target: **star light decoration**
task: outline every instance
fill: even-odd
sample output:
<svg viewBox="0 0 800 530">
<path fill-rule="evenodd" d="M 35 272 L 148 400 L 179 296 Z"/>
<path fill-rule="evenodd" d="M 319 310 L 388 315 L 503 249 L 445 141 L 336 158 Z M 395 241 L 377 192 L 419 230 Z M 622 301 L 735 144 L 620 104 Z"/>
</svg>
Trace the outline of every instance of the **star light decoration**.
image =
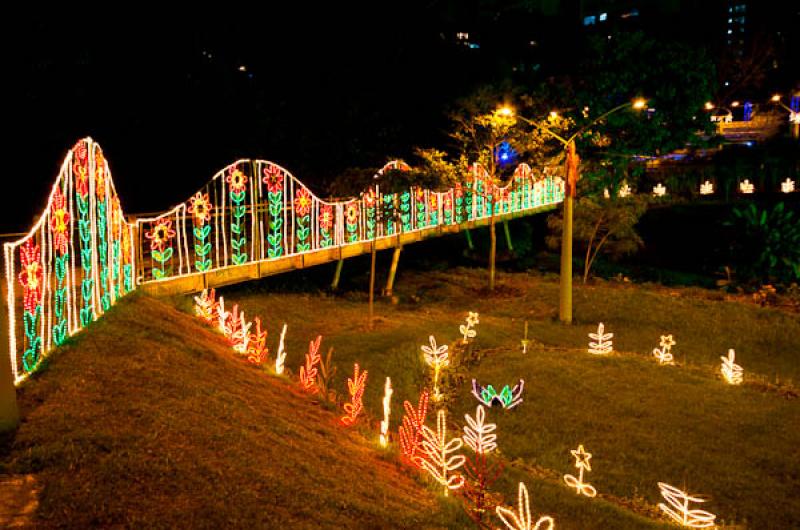
<svg viewBox="0 0 800 530">
<path fill-rule="evenodd" d="M 782 193 L 791 193 L 795 191 L 795 182 L 788 178 L 786 180 L 781 183 L 781 189 Z"/>
<path fill-rule="evenodd" d="M 659 183 L 653 189 L 653 195 L 657 197 L 662 197 L 666 195 L 666 187 Z"/>
<path fill-rule="evenodd" d="M 566 484 L 571 487 L 576 489 L 577 494 L 581 494 L 591 498 L 596 496 L 596 490 L 591 484 L 584 482 L 584 471 L 591 471 L 591 466 L 589 460 L 593 457 L 591 453 L 586 452 L 581 443 L 576 450 L 571 450 L 571 453 L 576 460 L 575 466 L 579 471 L 579 475 L 577 478 L 573 475 L 567 474 L 563 477 Z"/>
<path fill-rule="evenodd" d="M 287 330 L 287 324 L 284 322 L 280 336 L 278 349 L 277 350 L 276 357 L 275 372 L 279 375 L 283 374 L 284 370 L 284 364 L 286 356 L 287 355 L 284 348 L 285 335 Z"/>
<path fill-rule="evenodd" d="M 720 357 L 722 361 L 721 372 L 726 382 L 732 385 L 738 385 L 742 383 L 743 379 L 743 370 L 741 366 L 735 363 L 735 353 L 734 349 L 729 349 L 727 357 L 724 356 Z"/>
<path fill-rule="evenodd" d="M 754 193 L 754 184 L 750 183 L 749 179 L 745 179 L 744 181 L 739 184 L 740 191 L 744 194 L 750 194 Z"/>
<path fill-rule="evenodd" d="M 660 349 L 656 347 L 653 351 L 653 354 L 659 362 L 660 365 L 674 364 L 673 362 L 674 358 L 670 348 L 676 344 L 671 334 L 669 335 L 662 335 L 660 338 Z"/>
<path fill-rule="evenodd" d="M 460 325 L 459 330 L 462 335 L 462 343 L 466 344 L 468 340 L 475 337 L 477 332 L 474 328 L 479 322 L 479 312 L 469 312 L 465 324 Z"/>
<path fill-rule="evenodd" d="M 381 431 L 380 438 L 380 445 L 384 448 L 388 446 L 388 433 L 389 421 L 391 409 L 390 410 L 391 397 L 393 393 L 393 390 L 390 377 L 386 377 L 384 396 L 382 403 L 383 404 L 384 418 L 380 424 Z"/>
<path fill-rule="evenodd" d="M 447 496 L 450 490 L 456 490 L 464 485 L 464 477 L 460 474 L 451 474 L 465 463 L 466 456 L 459 454 L 452 454 L 461 449 L 463 442 L 461 438 L 457 437 L 447 441 L 446 415 L 444 409 L 439 409 L 437 416 L 437 432 L 422 424 L 422 441 L 421 448 L 424 455 L 420 461 L 422 467 L 439 483 L 444 487 L 444 495 Z"/>
<path fill-rule="evenodd" d="M 339 419 L 345 426 L 351 426 L 356 423 L 359 415 L 363 409 L 363 402 L 362 400 L 368 373 L 367 369 L 359 374 L 359 364 L 355 362 L 354 369 L 354 375 L 352 379 L 348 377 L 348 389 L 351 399 L 350 403 L 344 404 L 345 415 Z"/>
<path fill-rule="evenodd" d="M 472 381 L 472 393 L 480 402 L 489 407 L 491 407 L 496 400 L 505 409 L 510 409 L 515 407 L 524 400 L 521 397 L 524 387 L 524 380 L 520 379 L 519 383 L 512 388 L 507 385 L 505 385 L 499 394 L 491 385 L 484 387 L 479 384 L 474 378 Z"/>
<path fill-rule="evenodd" d="M 706 180 L 700 187 L 700 194 L 703 195 L 708 195 L 713 194 L 714 190 L 713 183 L 712 183 L 708 180 Z"/>
<path fill-rule="evenodd" d="M 444 395 L 439 392 L 438 383 L 439 374 L 442 368 L 447 367 L 449 363 L 448 345 L 444 345 L 438 346 L 433 335 L 429 335 L 430 346 L 421 346 L 427 364 L 433 368 L 434 372 L 434 380 L 433 397 L 434 401 L 440 401 Z"/>
<path fill-rule="evenodd" d="M 504 524 L 507 530 L 553 530 L 555 527 L 555 520 L 550 516 L 542 516 L 534 524 L 532 519 L 528 492 L 524 483 L 520 481 L 518 493 L 518 503 L 517 513 L 507 508 L 500 506 L 496 506 L 496 512 L 498 516 Z"/>
<path fill-rule="evenodd" d="M 659 481 L 658 485 L 662 496 L 667 504 L 659 503 L 658 507 L 670 517 L 674 521 L 682 526 L 693 528 L 704 528 L 713 527 L 715 524 L 716 515 L 704 510 L 697 509 L 689 510 L 689 503 L 692 502 L 702 503 L 707 501 L 707 499 L 697 495 L 691 495 L 668 484 Z"/>
<path fill-rule="evenodd" d="M 598 342 L 590 342 L 588 350 L 589 353 L 598 355 L 603 354 L 607 354 L 613 351 L 613 342 L 609 339 L 613 338 L 613 333 L 604 333 L 604 324 L 599 322 L 597 333 L 588 333 L 589 338 Z"/>
</svg>

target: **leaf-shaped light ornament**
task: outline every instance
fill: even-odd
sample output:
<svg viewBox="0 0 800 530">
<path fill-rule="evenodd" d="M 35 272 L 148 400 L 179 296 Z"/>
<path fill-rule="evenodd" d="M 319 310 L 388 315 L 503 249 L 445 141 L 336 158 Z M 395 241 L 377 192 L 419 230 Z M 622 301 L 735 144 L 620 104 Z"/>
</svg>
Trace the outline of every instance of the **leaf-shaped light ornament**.
<svg viewBox="0 0 800 530">
<path fill-rule="evenodd" d="M 439 483 L 444 487 L 444 493 L 446 497 L 449 491 L 462 487 L 464 483 L 464 477 L 460 474 L 451 473 L 464 464 L 466 456 L 455 453 L 463 446 L 463 441 L 457 437 L 447 441 L 446 417 L 444 409 L 439 409 L 437 416 L 437 428 L 436 432 L 425 425 L 422 426 L 422 443 L 421 447 L 424 455 L 421 459 L 421 466 Z"/>
<path fill-rule="evenodd" d="M 488 407 L 491 407 L 496 402 L 500 404 L 504 409 L 511 409 L 520 404 L 523 400 L 522 395 L 524 387 L 524 380 L 520 379 L 518 384 L 512 388 L 507 385 L 504 386 L 500 393 L 496 392 L 492 385 L 482 386 L 474 379 L 472 381 L 472 394 L 482 403 Z"/>
<path fill-rule="evenodd" d="M 518 493 L 518 507 L 516 513 L 510 509 L 500 506 L 496 506 L 496 513 L 508 530 L 553 530 L 555 526 L 554 519 L 549 516 L 542 516 L 533 525 L 528 492 L 524 483 L 520 481 Z"/>
<path fill-rule="evenodd" d="M 438 382 L 440 371 L 449 365 L 448 345 L 444 345 L 438 346 L 433 335 L 429 335 L 430 346 L 421 346 L 426 363 L 433 368 L 434 374 L 433 397 L 434 401 L 439 401 L 443 396 L 439 391 Z"/>
<path fill-rule="evenodd" d="M 483 405 L 478 405 L 474 419 L 468 414 L 464 414 L 467 424 L 464 428 L 464 434 L 462 438 L 465 444 L 478 454 L 487 454 L 497 448 L 496 423 L 485 423 L 485 409 Z"/>
</svg>

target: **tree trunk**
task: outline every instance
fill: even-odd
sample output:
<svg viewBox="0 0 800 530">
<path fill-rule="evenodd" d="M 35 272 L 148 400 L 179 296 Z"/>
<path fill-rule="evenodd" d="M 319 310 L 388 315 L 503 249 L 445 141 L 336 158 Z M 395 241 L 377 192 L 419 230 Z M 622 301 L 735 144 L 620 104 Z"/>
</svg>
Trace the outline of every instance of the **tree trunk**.
<svg viewBox="0 0 800 530">
<path fill-rule="evenodd" d="M 495 220 L 494 205 L 492 202 L 490 205 L 491 209 L 492 207 L 490 221 L 490 243 L 489 266 L 489 290 L 494 291 L 495 286 L 496 264 L 496 247 L 497 241 L 495 227 Z"/>
<path fill-rule="evenodd" d="M 369 322 L 368 327 L 371 331 L 373 328 L 374 306 L 374 287 L 375 281 L 376 259 L 376 247 L 374 238 L 372 242 L 371 257 L 370 286 L 369 287 Z"/>
<path fill-rule="evenodd" d="M 402 250 L 402 247 L 398 245 L 399 246 L 395 247 L 389 272 L 386 285 L 384 292 L 384 295 L 388 297 L 392 296 L 393 286 L 398 265 L 399 261 L 400 254 Z"/>
</svg>

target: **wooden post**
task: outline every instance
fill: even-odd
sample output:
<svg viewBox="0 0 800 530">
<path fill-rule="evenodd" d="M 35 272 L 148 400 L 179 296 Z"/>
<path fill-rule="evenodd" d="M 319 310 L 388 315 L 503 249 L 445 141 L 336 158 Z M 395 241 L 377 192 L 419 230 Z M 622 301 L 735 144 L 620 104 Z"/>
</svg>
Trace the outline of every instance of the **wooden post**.
<svg viewBox="0 0 800 530">
<path fill-rule="evenodd" d="M 398 265 L 399 261 L 400 254 L 402 250 L 402 246 L 398 244 L 398 245 L 394 250 L 391 264 L 384 292 L 384 295 L 388 297 L 392 296 L 393 286 Z"/>
<path fill-rule="evenodd" d="M 8 340 L 4 341 L 5 346 L 0 349 L 0 433 L 10 431 L 15 429 L 19 422 L 19 415 L 16 398 L 16 390 L 14 384 L 14 375 L 12 371 Z M 0 311 L 0 316 L 3 320 L 3 327 L 8 326 L 8 314 L 9 308 L 6 303 L 7 297 L 7 288 L 4 280 L 2 288 L 2 311 Z"/>
<path fill-rule="evenodd" d="M 495 214 L 493 201 L 490 201 L 490 207 L 492 208 L 490 220 L 490 243 L 489 266 L 489 290 L 493 292 L 495 287 L 496 265 L 496 250 L 497 242 L 495 226 Z"/>
<path fill-rule="evenodd" d="M 376 246 L 375 241 L 373 238 L 371 250 L 371 268 L 370 275 L 369 298 L 369 329 L 373 330 L 374 305 L 374 287 L 375 281 L 376 259 Z"/>
<path fill-rule="evenodd" d="M 333 279 L 331 285 L 331 290 L 335 291 L 338 289 L 340 278 L 344 260 L 343 258 L 340 258 L 337 263 Z"/>
</svg>

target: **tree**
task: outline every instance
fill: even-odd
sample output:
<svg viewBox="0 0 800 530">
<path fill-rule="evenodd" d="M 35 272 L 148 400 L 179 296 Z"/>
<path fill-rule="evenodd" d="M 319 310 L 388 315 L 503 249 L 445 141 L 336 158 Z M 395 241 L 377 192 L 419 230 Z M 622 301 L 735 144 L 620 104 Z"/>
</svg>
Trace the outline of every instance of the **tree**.
<svg viewBox="0 0 800 530">
<path fill-rule="evenodd" d="M 573 228 L 573 238 L 585 248 L 583 283 L 587 281 L 592 266 L 599 253 L 610 256 L 615 259 L 635 252 L 644 244 L 634 227 L 646 210 L 648 200 L 647 196 L 634 196 L 616 200 L 592 196 L 578 198 Z M 562 220 L 560 215 L 553 215 L 548 218 L 548 226 L 551 232 L 547 239 L 548 247 L 558 248 L 561 241 Z"/>
</svg>

